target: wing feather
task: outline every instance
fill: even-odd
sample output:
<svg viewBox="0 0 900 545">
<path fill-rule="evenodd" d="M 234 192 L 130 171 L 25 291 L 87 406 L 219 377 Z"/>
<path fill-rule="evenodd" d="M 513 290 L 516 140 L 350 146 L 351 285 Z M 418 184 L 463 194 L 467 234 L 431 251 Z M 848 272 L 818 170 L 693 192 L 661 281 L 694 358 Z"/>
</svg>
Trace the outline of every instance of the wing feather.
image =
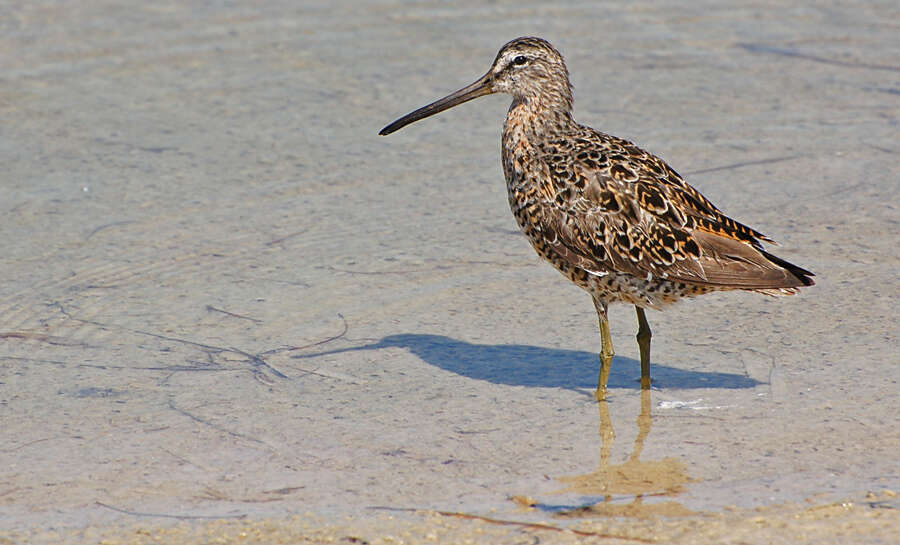
<svg viewBox="0 0 900 545">
<path fill-rule="evenodd" d="M 582 127 L 583 134 L 550 142 L 543 150 L 544 181 L 536 207 L 537 226 L 546 234 L 544 239 L 561 258 L 586 271 L 600 275 L 610 270 L 639 277 L 655 277 L 694 284 L 743 289 L 778 289 L 809 285 L 812 274 L 765 252 L 760 241 L 773 242 L 763 234 L 728 217 L 660 159 L 624 140 Z"/>
</svg>

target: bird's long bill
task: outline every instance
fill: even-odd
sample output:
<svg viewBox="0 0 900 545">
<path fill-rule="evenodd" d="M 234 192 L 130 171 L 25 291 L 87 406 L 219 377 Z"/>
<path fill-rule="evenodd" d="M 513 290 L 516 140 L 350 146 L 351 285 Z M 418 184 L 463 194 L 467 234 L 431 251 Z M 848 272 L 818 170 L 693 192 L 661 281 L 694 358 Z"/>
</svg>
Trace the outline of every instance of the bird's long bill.
<svg viewBox="0 0 900 545">
<path fill-rule="evenodd" d="M 412 123 L 473 99 L 492 93 L 490 72 L 472 84 L 432 103 L 416 110 L 396 120 L 382 129 L 378 135 L 388 135 Z"/>
</svg>

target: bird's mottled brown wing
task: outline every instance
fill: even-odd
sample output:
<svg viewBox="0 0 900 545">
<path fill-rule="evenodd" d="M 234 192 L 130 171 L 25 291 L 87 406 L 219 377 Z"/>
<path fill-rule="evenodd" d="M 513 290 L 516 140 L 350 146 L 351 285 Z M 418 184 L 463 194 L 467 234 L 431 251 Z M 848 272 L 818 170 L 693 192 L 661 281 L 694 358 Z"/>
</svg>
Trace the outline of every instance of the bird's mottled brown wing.
<svg viewBox="0 0 900 545">
<path fill-rule="evenodd" d="M 544 166 L 540 194 L 540 224 L 546 241 L 561 258 L 583 269 L 600 274 L 610 270 L 640 277 L 655 277 L 696 284 L 749 289 L 785 288 L 804 284 L 796 275 L 767 258 L 759 240 L 770 241 L 764 235 L 729 218 L 660 159 L 626 141 L 582 127 L 583 132 L 573 137 L 561 138 L 542 145 L 540 160 Z"/>
</svg>

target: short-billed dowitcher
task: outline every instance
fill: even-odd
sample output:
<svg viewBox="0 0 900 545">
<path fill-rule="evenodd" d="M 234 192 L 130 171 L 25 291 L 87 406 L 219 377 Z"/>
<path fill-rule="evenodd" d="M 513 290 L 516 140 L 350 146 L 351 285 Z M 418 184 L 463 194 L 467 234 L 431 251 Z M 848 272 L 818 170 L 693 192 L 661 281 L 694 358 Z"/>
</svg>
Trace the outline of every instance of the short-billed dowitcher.
<svg viewBox="0 0 900 545">
<path fill-rule="evenodd" d="M 573 97 L 567 69 L 562 56 L 547 40 L 523 36 L 503 45 L 488 72 L 472 84 L 396 120 L 378 133 L 385 136 L 411 123 L 483 95 L 503 92 L 513 97 L 502 132 L 502 159 L 510 206 L 518 224 L 539 255 L 592 297 L 599 319 L 601 338 L 601 368 L 597 391 L 597 399 L 605 399 L 613 352 L 607 313 L 608 304 L 618 302 L 633 304 L 637 310 L 642 389 L 650 386 L 649 359 L 651 332 L 643 309 L 659 309 L 683 298 L 721 290 L 747 290 L 775 296 L 796 294 L 799 287 L 813 285 L 812 273 L 766 252 L 761 242 L 774 242 L 761 233 L 725 215 L 662 160 L 630 142 L 577 123 L 572 116 Z"/>
</svg>

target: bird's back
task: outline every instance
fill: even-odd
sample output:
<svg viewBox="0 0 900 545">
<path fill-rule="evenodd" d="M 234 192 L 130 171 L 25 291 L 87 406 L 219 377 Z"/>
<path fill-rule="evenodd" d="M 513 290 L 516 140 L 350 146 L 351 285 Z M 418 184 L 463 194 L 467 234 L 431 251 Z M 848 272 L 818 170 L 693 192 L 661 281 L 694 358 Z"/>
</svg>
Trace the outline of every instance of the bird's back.
<svg viewBox="0 0 900 545">
<path fill-rule="evenodd" d="M 795 293 L 797 286 L 812 285 L 811 273 L 765 252 L 761 241 L 772 242 L 767 236 L 727 216 L 660 159 L 629 142 L 562 118 L 553 123 L 537 123 L 527 107 L 512 105 L 503 132 L 503 162 L 511 207 L 521 227 L 540 255 L 589 292 L 605 291 L 604 299 L 657 307 L 682 297 L 719 290 L 742 289 L 777 295 Z"/>
</svg>

